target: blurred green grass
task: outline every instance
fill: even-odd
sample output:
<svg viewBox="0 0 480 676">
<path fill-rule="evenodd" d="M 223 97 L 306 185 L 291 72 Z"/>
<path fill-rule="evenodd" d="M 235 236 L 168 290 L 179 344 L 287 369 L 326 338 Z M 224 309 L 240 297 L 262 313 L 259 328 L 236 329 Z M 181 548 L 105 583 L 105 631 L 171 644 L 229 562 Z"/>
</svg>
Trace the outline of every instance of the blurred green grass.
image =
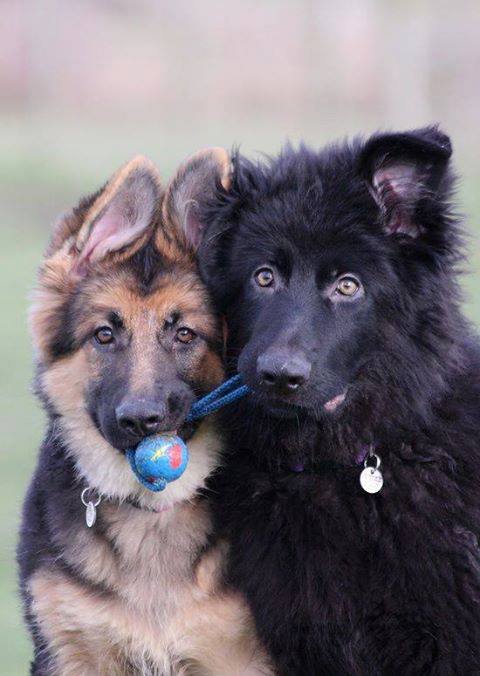
<svg viewBox="0 0 480 676">
<path fill-rule="evenodd" d="M 0 533 L 2 544 L 0 563 L 0 646 L 2 657 L 0 672 L 5 675 L 26 674 L 31 651 L 22 623 L 20 606 L 16 590 L 16 574 L 14 553 L 22 499 L 34 465 L 37 449 L 42 437 L 42 414 L 30 391 L 32 360 L 27 331 L 27 316 L 28 294 L 34 283 L 36 269 L 48 236 L 48 226 L 60 212 L 74 204 L 79 196 L 97 188 L 116 167 L 133 154 L 147 150 L 168 175 L 182 158 L 197 147 L 223 142 L 228 146 L 233 140 L 225 131 L 214 138 L 207 132 L 202 143 L 196 144 L 184 136 L 162 137 L 136 131 L 127 142 L 118 129 L 105 138 L 105 134 L 70 135 L 68 130 L 56 135 L 56 143 L 45 144 L 16 128 L 13 137 L 17 140 L 9 145 L 6 141 L 11 131 L 7 125 L 0 138 L 0 148 L 3 152 L 0 162 L 0 202 L 2 206 L 0 261 L 0 297 L 4 314 L 0 336 L 0 347 L 3 357 L 0 363 L 0 413 L 3 447 L 0 457 L 0 474 L 3 480 L 0 495 Z M 480 325 L 480 177 L 467 172 L 467 177 L 460 187 L 458 201 L 467 217 L 472 236 L 469 242 L 469 269 L 475 273 L 465 274 L 466 313 Z M 283 139 L 269 137 L 263 144 L 253 135 L 246 146 L 274 149 Z M 156 138 L 155 144 L 148 145 L 148 138 Z"/>
</svg>

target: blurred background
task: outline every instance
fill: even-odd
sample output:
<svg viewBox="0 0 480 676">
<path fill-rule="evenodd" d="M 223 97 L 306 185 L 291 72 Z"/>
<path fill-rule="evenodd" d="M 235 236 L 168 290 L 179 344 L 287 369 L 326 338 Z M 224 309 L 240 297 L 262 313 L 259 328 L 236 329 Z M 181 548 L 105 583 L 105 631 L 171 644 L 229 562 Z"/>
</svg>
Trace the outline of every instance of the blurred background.
<svg viewBox="0 0 480 676">
<path fill-rule="evenodd" d="M 32 471 L 43 428 L 42 415 L 29 390 L 32 368 L 26 325 L 27 299 L 50 227 L 57 214 L 73 205 L 80 196 L 96 189 L 120 165 L 135 153 L 145 153 L 158 163 L 166 180 L 185 156 L 205 146 L 240 144 L 244 153 L 276 152 L 285 140 L 304 140 L 316 147 L 333 138 L 384 129 L 403 129 L 437 121 L 453 136 L 456 166 L 461 175 L 458 200 L 471 232 L 469 265 L 464 278 L 466 312 L 480 324 L 480 150 L 479 117 L 480 89 L 480 5 L 478 0 L 334 0 L 245 0 L 233 3 L 223 0 L 66 0 L 0 0 L 0 296 L 3 309 L 0 336 L 0 413 L 2 433 L 0 519 L 0 674 L 26 674 L 30 647 L 23 628 L 15 586 L 14 550 L 21 500 Z"/>
</svg>

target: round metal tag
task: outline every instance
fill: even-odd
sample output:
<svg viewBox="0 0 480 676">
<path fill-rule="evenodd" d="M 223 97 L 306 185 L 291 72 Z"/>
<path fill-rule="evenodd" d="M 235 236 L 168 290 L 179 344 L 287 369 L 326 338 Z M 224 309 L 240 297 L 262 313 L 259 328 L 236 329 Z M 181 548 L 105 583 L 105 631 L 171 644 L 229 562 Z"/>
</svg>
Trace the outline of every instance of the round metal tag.
<svg viewBox="0 0 480 676">
<path fill-rule="evenodd" d="M 362 487 L 367 493 L 374 494 L 378 492 L 382 489 L 383 485 L 383 476 L 380 470 L 373 467 L 368 466 L 360 473 L 360 483 Z"/>
</svg>

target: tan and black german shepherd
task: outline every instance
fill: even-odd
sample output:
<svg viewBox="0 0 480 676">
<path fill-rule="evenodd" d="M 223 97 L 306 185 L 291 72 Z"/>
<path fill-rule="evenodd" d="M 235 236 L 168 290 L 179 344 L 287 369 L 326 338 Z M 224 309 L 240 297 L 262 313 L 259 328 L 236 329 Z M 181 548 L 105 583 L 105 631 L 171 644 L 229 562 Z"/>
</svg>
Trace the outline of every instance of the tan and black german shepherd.
<svg viewBox="0 0 480 676">
<path fill-rule="evenodd" d="M 57 224 L 41 270 L 30 319 L 37 366 L 36 388 L 48 415 L 48 428 L 25 504 L 18 555 L 26 617 L 35 647 L 31 674 L 80 675 L 93 674 L 269 674 L 268 666 L 253 632 L 250 618 L 240 598 L 218 587 L 223 546 L 213 546 L 212 526 L 204 481 L 220 463 L 221 441 L 211 418 L 192 428 L 183 424 L 193 399 L 215 387 L 223 378 L 219 328 L 196 270 L 194 253 L 170 215 L 183 199 L 180 175 L 169 190 L 169 208 L 160 209 L 164 197 L 156 168 L 146 159 L 138 156 L 121 169 L 100 192 L 84 200 Z M 124 452 L 148 435 L 177 428 L 188 441 L 191 459 L 184 474 L 159 494 L 143 488 L 131 471 Z M 97 504 L 97 520 L 91 529 L 85 523 L 85 500 Z"/>
</svg>

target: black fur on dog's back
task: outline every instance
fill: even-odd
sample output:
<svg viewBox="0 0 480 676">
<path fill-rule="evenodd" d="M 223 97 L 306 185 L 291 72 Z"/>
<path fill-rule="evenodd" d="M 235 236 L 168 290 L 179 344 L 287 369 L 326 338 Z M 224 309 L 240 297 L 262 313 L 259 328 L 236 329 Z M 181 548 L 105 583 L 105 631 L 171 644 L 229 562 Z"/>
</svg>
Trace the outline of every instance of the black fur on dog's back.
<svg viewBox="0 0 480 676">
<path fill-rule="evenodd" d="M 190 189 L 198 199 L 194 214 L 184 218 L 184 229 L 203 233 L 200 255 L 203 275 L 229 325 L 228 361 L 253 388 L 253 394 L 224 416 L 230 451 L 228 462 L 216 481 L 218 526 L 232 540 L 228 580 L 247 595 L 255 614 L 258 628 L 281 673 L 298 675 L 339 674 L 474 674 L 480 670 L 480 486 L 478 467 L 480 459 L 480 354 L 478 342 L 459 309 L 457 266 L 462 257 L 461 231 L 451 205 L 450 139 L 433 127 L 403 134 L 378 134 L 370 139 L 330 146 L 321 152 L 287 147 L 277 159 L 256 163 L 234 154 L 230 186 L 218 183 L 205 195 L 192 177 Z M 370 496 L 360 489 L 358 457 L 369 443 L 381 458 L 385 484 L 381 493 Z M 265 356 L 275 371 L 280 356 L 290 368 L 302 366 L 301 386 L 291 379 L 291 391 L 275 391 L 265 376 Z M 353 299 L 340 297 L 339 281 L 351 275 L 360 295 Z M 267 279 L 258 284 L 258 272 L 267 269 Z"/>
</svg>

